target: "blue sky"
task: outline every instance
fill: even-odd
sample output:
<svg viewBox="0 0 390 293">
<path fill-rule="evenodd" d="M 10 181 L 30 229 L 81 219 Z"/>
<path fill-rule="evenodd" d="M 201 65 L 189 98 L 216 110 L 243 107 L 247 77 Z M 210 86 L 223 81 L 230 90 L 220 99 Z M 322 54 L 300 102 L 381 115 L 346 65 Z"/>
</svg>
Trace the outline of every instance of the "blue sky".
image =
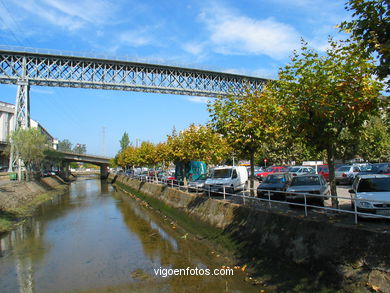
<svg viewBox="0 0 390 293">
<path fill-rule="evenodd" d="M 85 56 L 105 55 L 138 61 L 174 65 L 236 73 L 267 78 L 276 78 L 278 69 L 287 63 L 293 50 L 299 48 L 300 39 L 304 38 L 314 48 L 322 52 L 326 47 L 328 36 L 341 37 L 335 25 L 351 16 L 345 9 L 343 0 L 242 0 L 238 1 L 208 0 L 167 0 L 163 1 L 101 0 L 0 0 L 0 45 L 19 46 L 75 52 Z M 114 156 L 119 149 L 119 141 L 125 131 L 129 134 L 132 144 L 136 139 L 155 142 L 164 141 L 174 126 L 178 130 L 185 129 L 191 123 L 206 123 L 208 119 L 206 98 L 147 93 L 44 87 L 32 87 L 30 93 L 32 118 L 38 121 L 54 136 L 61 140 L 68 139 L 73 143 L 86 143 L 88 153 Z M 16 86 L 0 84 L 0 101 L 15 103 Z"/>
</svg>

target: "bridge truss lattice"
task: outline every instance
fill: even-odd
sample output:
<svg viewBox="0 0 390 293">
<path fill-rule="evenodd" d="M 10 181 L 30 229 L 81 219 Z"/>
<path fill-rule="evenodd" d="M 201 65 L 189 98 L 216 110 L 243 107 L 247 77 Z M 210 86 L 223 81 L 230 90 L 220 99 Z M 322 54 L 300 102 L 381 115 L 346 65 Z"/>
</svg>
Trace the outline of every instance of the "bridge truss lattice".
<svg viewBox="0 0 390 293">
<path fill-rule="evenodd" d="M 246 89 L 260 90 L 268 80 L 260 78 L 234 74 L 203 70 L 161 65 L 115 60 L 36 52 L 9 50 L 0 48 L 0 83 L 18 85 L 16 100 L 14 130 L 20 128 L 28 128 L 30 121 L 30 99 L 29 92 L 30 86 L 68 87 L 98 89 L 151 92 L 173 94 L 213 97 L 224 96 L 231 94 L 238 95 L 244 93 Z"/>
</svg>

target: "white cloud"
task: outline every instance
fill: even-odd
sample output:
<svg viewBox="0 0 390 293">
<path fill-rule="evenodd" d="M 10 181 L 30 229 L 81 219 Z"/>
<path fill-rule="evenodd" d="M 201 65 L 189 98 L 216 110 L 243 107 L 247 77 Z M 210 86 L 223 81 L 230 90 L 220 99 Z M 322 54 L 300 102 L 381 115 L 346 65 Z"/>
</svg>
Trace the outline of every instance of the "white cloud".
<svg viewBox="0 0 390 293">
<path fill-rule="evenodd" d="M 241 54 L 266 55 L 275 59 L 281 59 L 287 57 L 293 49 L 298 48 L 300 37 L 297 31 L 290 25 L 279 22 L 272 18 L 262 19 L 255 19 L 244 16 L 236 15 L 225 9 L 211 9 L 200 14 L 200 20 L 205 23 L 210 33 L 210 40 L 214 46 L 214 51 L 224 54 Z"/>
<path fill-rule="evenodd" d="M 144 29 L 139 29 L 141 30 L 123 32 L 119 37 L 119 41 L 124 44 L 136 47 L 144 46 L 153 43 L 153 40 L 148 33 L 146 33 Z"/>
<path fill-rule="evenodd" d="M 86 22 L 93 23 L 103 23 L 108 17 L 113 9 L 112 5 L 108 2 L 101 0 L 45 0 L 43 1 L 50 7 L 54 8 L 63 14 L 80 19 Z"/>
<path fill-rule="evenodd" d="M 103 0 L 45 0 L 41 1 L 33 0 L 26 0 L 24 1 L 13 1 L 14 4 L 27 11 L 31 14 L 37 16 L 53 25 L 62 27 L 70 31 L 77 30 L 89 24 L 95 25 L 105 23 L 108 21 L 115 10 L 115 8 L 107 2 Z"/>
<path fill-rule="evenodd" d="M 187 52 L 194 55 L 199 55 L 203 52 L 204 48 L 204 43 L 188 42 L 190 43 L 187 43 L 183 44 L 182 48 Z"/>
</svg>

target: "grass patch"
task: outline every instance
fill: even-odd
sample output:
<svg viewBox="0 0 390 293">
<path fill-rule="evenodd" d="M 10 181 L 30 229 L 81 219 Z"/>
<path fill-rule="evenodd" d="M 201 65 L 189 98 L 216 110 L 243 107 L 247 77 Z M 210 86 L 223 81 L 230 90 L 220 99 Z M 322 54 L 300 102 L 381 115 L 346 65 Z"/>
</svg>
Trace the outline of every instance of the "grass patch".
<svg viewBox="0 0 390 293">
<path fill-rule="evenodd" d="M 0 233 L 5 232 L 11 230 L 17 219 L 16 217 L 4 212 L 0 212 Z"/>
<path fill-rule="evenodd" d="M 215 228 L 205 223 L 191 217 L 183 211 L 169 206 L 157 199 L 146 195 L 143 193 L 118 181 L 114 183 L 121 189 L 128 192 L 137 197 L 141 199 L 147 203 L 154 209 L 159 211 L 173 220 L 177 222 L 177 224 L 187 232 L 201 237 L 201 238 L 209 240 L 216 244 L 222 248 L 229 250 L 230 252 L 234 252 L 237 247 L 236 243 L 230 238 L 230 236 L 223 232 L 221 229 Z"/>
<path fill-rule="evenodd" d="M 32 200 L 27 203 L 16 208 L 5 210 L 0 210 L 0 233 L 3 233 L 12 230 L 17 223 L 21 221 L 25 218 L 33 215 L 34 212 L 37 207 L 46 201 L 53 199 L 56 196 L 63 193 L 68 186 L 58 186 L 55 190 L 51 191 L 35 196 Z"/>
</svg>

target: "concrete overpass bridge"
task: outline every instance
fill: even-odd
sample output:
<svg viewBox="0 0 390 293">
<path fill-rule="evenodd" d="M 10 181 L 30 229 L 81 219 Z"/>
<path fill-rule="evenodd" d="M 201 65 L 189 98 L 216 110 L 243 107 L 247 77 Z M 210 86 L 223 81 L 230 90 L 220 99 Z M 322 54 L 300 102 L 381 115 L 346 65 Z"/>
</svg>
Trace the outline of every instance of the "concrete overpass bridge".
<svg viewBox="0 0 390 293">
<path fill-rule="evenodd" d="M 100 166 L 100 170 L 101 178 L 105 180 L 108 176 L 108 169 L 110 158 L 105 157 L 86 154 L 81 154 L 70 152 L 59 151 L 55 151 L 51 153 L 56 157 L 56 158 L 61 160 L 64 164 L 63 165 L 63 171 L 65 172 L 65 176 L 69 176 L 69 163 L 72 162 L 88 163 Z"/>
</svg>

